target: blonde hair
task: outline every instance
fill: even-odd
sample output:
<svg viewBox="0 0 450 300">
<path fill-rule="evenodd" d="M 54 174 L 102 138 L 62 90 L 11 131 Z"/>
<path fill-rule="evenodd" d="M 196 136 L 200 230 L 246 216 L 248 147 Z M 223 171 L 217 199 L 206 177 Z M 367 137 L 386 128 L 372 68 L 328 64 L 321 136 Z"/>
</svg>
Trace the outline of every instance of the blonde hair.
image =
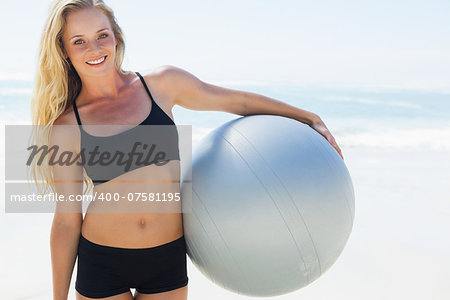
<svg viewBox="0 0 450 300">
<path fill-rule="evenodd" d="M 49 7 L 48 16 L 41 35 L 33 92 L 31 102 L 31 115 L 33 127 L 32 144 L 37 146 L 48 145 L 52 125 L 57 119 L 74 101 L 81 90 L 81 80 L 70 60 L 65 60 L 64 52 L 63 34 L 66 24 L 66 18 L 72 12 L 91 7 L 99 8 L 108 18 L 117 42 L 115 60 L 115 67 L 121 74 L 126 75 L 131 72 L 122 70 L 122 65 L 125 52 L 125 41 L 123 33 L 115 18 L 113 10 L 101 0 L 54 0 Z M 34 159 L 29 171 L 40 193 L 48 193 L 50 187 L 55 192 L 52 169 L 47 162 L 37 165 Z M 83 182 L 90 186 L 92 182 L 84 171 Z"/>
</svg>

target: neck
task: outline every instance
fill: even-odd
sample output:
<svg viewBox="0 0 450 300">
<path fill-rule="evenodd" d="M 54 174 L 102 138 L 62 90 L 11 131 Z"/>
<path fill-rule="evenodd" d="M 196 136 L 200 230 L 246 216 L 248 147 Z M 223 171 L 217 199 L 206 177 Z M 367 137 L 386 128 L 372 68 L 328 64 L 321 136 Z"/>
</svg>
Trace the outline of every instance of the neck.
<svg viewBox="0 0 450 300">
<path fill-rule="evenodd" d="M 120 91 L 126 86 L 127 82 L 127 78 L 115 70 L 110 73 L 99 76 L 94 76 L 84 75 L 80 77 L 82 84 L 82 88 L 80 92 L 80 97 L 86 99 L 94 100 L 95 99 L 115 99 L 119 98 Z"/>
</svg>

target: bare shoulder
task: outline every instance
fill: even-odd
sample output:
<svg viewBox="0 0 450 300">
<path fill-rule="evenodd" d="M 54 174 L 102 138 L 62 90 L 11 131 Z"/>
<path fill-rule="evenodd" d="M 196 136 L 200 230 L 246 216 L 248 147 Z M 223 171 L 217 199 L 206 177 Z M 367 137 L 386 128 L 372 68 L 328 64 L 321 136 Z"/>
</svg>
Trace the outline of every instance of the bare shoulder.
<svg viewBox="0 0 450 300">
<path fill-rule="evenodd" d="M 77 125 L 77 121 L 75 116 L 74 111 L 72 106 L 70 106 L 57 118 L 53 124 L 54 125 Z"/>
<path fill-rule="evenodd" d="M 56 119 L 51 128 L 50 141 L 52 145 L 57 145 L 61 147 L 68 148 L 76 149 L 80 145 L 75 141 L 79 141 L 80 133 L 77 121 L 74 112 L 73 108 L 70 106 Z"/>
<path fill-rule="evenodd" d="M 148 72 L 147 76 L 150 76 L 158 78 L 158 79 L 170 81 L 171 80 L 180 80 L 193 76 L 192 74 L 185 70 L 181 68 L 171 65 L 162 65 L 164 66 L 160 66 L 149 72 Z"/>
<path fill-rule="evenodd" d="M 151 71 L 145 73 L 143 76 L 147 83 L 149 82 L 153 82 L 157 84 L 159 90 L 160 90 L 165 94 L 167 99 L 170 103 L 170 107 L 176 104 L 177 98 L 179 96 L 187 91 L 191 90 L 191 91 L 203 83 L 195 76 L 189 72 L 181 68 L 171 65 L 164 65 L 158 67 Z"/>
</svg>

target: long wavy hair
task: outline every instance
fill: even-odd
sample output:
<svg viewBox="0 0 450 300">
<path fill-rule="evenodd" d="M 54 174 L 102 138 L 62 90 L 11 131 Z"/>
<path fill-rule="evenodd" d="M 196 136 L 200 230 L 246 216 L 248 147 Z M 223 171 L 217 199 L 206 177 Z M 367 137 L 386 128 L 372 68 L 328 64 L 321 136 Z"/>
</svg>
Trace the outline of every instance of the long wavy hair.
<svg viewBox="0 0 450 300">
<path fill-rule="evenodd" d="M 86 8 L 93 7 L 101 10 L 108 18 L 117 41 L 115 59 L 115 67 L 122 75 L 127 75 L 131 71 L 124 71 L 122 67 L 125 51 L 125 40 L 124 35 L 114 15 L 114 11 L 101 0 L 56 0 L 51 3 L 48 12 L 48 17 L 42 30 L 31 102 L 31 117 L 33 126 L 31 138 L 32 145 L 40 146 L 48 145 L 52 126 L 57 119 L 74 101 L 80 92 L 82 84 L 79 76 L 69 59 L 65 59 L 64 52 L 63 33 L 65 29 L 67 17 L 70 13 Z M 55 189 L 53 179 L 53 173 L 48 161 L 38 165 L 34 160 L 29 169 L 28 176 L 31 176 L 39 191 L 43 194 Z M 83 182 L 87 184 L 83 193 L 88 192 L 88 187 L 92 187 L 92 182 L 83 170 Z"/>
</svg>

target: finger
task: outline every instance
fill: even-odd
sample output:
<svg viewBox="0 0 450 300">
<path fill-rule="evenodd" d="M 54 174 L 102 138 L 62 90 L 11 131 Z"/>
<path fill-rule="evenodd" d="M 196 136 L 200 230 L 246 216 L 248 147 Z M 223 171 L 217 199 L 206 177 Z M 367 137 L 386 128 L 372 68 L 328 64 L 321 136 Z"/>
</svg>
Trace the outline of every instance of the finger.
<svg viewBox="0 0 450 300">
<path fill-rule="evenodd" d="M 325 137 L 329 142 L 336 150 L 343 160 L 344 160 L 344 158 L 342 154 L 342 152 L 333 136 L 330 133 L 325 136 Z"/>
<path fill-rule="evenodd" d="M 339 153 L 343 160 L 344 160 L 344 158 L 341 150 L 338 146 L 337 149 Z"/>
<path fill-rule="evenodd" d="M 337 144 L 334 144 L 333 146 L 337 151 L 343 160 L 344 160 L 344 158 L 342 154 L 342 151 L 341 150 Z"/>
<path fill-rule="evenodd" d="M 336 145 L 337 147 L 337 144 L 335 138 L 330 134 L 327 138 L 330 143 L 334 146 Z"/>
<path fill-rule="evenodd" d="M 333 136 L 331 134 L 325 138 L 327 138 L 327 139 L 330 143 L 336 150 L 344 161 L 344 158 L 342 154 L 342 152 Z"/>
</svg>

